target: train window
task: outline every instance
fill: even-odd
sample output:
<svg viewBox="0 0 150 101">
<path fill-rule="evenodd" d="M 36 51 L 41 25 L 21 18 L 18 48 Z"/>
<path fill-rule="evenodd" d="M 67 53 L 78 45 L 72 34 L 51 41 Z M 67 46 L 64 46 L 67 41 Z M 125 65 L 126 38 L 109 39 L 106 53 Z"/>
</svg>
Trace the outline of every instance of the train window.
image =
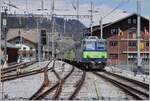
<svg viewBox="0 0 150 101">
<path fill-rule="evenodd" d="M 97 42 L 97 48 L 98 50 L 105 49 L 105 42 Z"/>
<path fill-rule="evenodd" d="M 95 42 L 93 41 L 86 41 L 84 44 L 84 49 L 87 50 L 95 50 Z"/>
</svg>

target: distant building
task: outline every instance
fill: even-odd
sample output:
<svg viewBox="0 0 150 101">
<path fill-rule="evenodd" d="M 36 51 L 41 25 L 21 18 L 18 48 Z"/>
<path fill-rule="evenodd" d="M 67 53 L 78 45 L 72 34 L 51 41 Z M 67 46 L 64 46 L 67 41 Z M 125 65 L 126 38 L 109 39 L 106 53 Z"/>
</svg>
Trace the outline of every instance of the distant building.
<svg viewBox="0 0 150 101">
<path fill-rule="evenodd" d="M 114 22 L 103 25 L 103 39 L 104 37 L 107 41 L 108 56 L 111 63 L 112 64 L 119 64 L 117 63 L 123 64 L 132 63 L 136 63 L 137 57 L 137 14 L 132 14 L 128 16 L 118 20 Z M 141 63 L 146 64 L 148 63 L 149 51 L 149 46 L 148 35 L 146 35 L 149 31 L 149 20 L 146 18 L 141 16 L 141 46 L 140 44 L 141 50 L 141 55 L 143 62 Z M 100 37 L 100 26 L 98 25 L 93 27 L 93 35 Z M 90 33 L 89 31 L 88 36 Z M 87 30 L 90 31 L 90 29 Z"/>
<path fill-rule="evenodd" d="M 38 54 L 38 44 L 40 39 L 41 43 L 41 55 L 42 59 L 48 59 L 51 55 L 52 48 L 51 50 L 52 43 L 51 45 L 52 41 L 52 33 L 48 32 L 47 31 L 45 28 L 39 28 L 37 31 L 37 28 L 31 28 L 27 29 L 21 28 L 9 28 L 7 35 L 7 41 L 14 45 L 18 47 L 20 47 L 19 52 L 19 56 L 22 56 L 24 60 L 25 59 L 34 59 L 36 58 L 37 60 Z M 59 34 L 55 32 L 53 36 L 54 40 L 58 39 L 59 35 Z"/>
<path fill-rule="evenodd" d="M 18 48 L 12 44 L 11 44 L 7 42 L 7 53 L 6 51 L 7 57 L 7 63 L 16 63 L 18 59 Z M 5 59 L 4 53 L 4 49 L 5 45 L 4 40 L 1 40 L 1 43 L 0 43 L 2 46 L 0 50 L 0 52 L 2 55 L 2 57 L 1 57 L 3 64 Z"/>
<path fill-rule="evenodd" d="M 7 35 L 7 41 L 14 45 L 14 46 L 19 47 L 19 51 L 18 53 L 20 57 L 22 54 L 23 59 L 35 59 L 36 57 L 36 52 L 37 48 L 38 38 L 37 30 L 35 29 L 31 29 L 27 30 L 16 28 L 9 28 Z"/>
</svg>

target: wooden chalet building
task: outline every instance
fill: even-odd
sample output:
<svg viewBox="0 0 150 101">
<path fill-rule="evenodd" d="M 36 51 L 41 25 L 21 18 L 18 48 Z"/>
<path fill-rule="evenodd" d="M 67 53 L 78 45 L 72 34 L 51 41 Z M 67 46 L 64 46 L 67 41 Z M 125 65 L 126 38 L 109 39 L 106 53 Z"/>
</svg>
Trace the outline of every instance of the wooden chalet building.
<svg viewBox="0 0 150 101">
<path fill-rule="evenodd" d="M 137 57 L 137 20 L 137 14 L 135 13 L 128 16 L 118 20 L 114 22 L 103 25 L 103 38 L 107 40 L 107 47 L 108 53 L 109 63 L 114 64 L 119 64 L 117 63 L 123 64 L 136 63 Z M 146 18 L 141 16 L 141 51 L 141 55 L 143 62 L 141 63 L 146 64 L 148 64 L 149 50 L 149 42 L 148 35 L 145 34 L 149 32 L 149 20 Z M 97 26 L 93 26 L 93 30 L 92 35 L 95 36 L 95 35 L 99 37 L 100 37 L 100 27 L 99 25 Z M 90 33 L 89 31 L 88 36 Z M 87 30 L 90 31 L 90 29 Z"/>
</svg>

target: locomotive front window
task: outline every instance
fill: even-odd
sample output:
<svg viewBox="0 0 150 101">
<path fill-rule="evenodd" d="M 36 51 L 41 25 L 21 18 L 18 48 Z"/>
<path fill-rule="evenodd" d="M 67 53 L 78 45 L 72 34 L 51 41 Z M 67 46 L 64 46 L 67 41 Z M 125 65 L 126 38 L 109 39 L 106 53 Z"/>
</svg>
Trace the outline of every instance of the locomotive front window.
<svg viewBox="0 0 150 101">
<path fill-rule="evenodd" d="M 98 50 L 102 50 L 105 49 L 105 42 L 97 42 L 97 48 Z"/>
<path fill-rule="evenodd" d="M 95 42 L 93 41 L 85 41 L 84 44 L 84 49 L 87 50 L 95 50 Z"/>
</svg>

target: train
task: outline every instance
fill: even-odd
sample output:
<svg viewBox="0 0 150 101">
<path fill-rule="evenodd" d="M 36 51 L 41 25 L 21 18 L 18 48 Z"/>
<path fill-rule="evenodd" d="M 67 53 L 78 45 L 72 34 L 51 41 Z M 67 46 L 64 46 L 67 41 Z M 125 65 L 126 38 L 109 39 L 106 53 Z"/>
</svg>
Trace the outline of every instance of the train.
<svg viewBox="0 0 150 101">
<path fill-rule="evenodd" d="M 82 64 L 84 64 L 85 69 L 89 69 L 90 70 L 95 69 L 104 70 L 104 69 L 106 65 L 108 56 L 107 52 L 106 41 L 105 39 L 100 39 L 96 36 L 88 36 L 84 38 L 80 42 L 75 44 L 75 45 L 70 47 L 69 49 L 68 47 L 68 51 L 66 50 L 64 51 L 66 52 L 62 54 L 64 55 L 60 57 L 64 57 L 62 58 L 73 61 L 80 62 Z"/>
<path fill-rule="evenodd" d="M 96 36 L 89 36 L 85 38 L 84 38 L 82 42 L 82 53 L 81 51 L 82 55 L 81 62 L 85 64 L 86 64 L 86 68 L 89 69 L 104 69 L 106 65 L 107 61 L 107 53 L 106 44 L 106 40 L 104 39 L 100 39 Z"/>
</svg>

